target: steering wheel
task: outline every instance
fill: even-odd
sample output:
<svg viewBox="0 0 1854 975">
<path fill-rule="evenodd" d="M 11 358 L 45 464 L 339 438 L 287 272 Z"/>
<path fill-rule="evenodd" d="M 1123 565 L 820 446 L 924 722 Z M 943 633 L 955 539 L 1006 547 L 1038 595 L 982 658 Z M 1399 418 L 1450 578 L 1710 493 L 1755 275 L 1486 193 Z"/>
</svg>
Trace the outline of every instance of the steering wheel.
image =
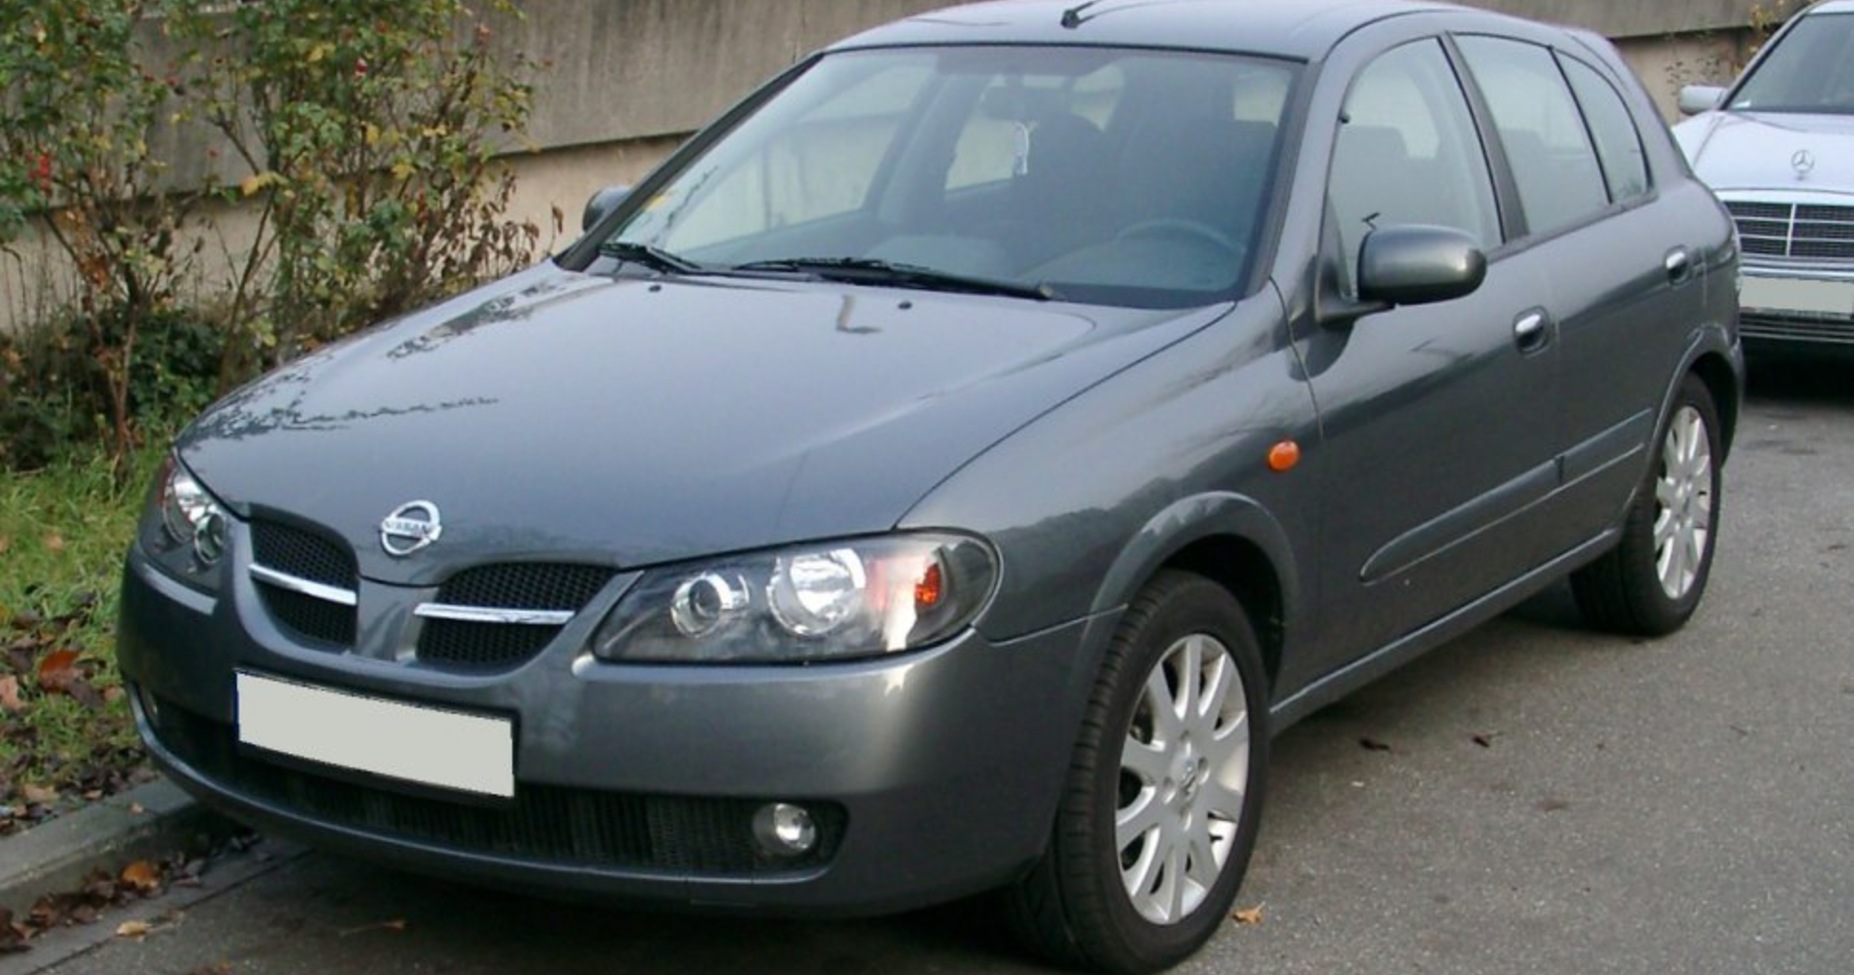
<svg viewBox="0 0 1854 975">
<path fill-rule="evenodd" d="M 1122 241 L 1144 237 L 1193 238 L 1211 243 L 1233 256 L 1242 254 L 1242 249 L 1226 233 L 1204 222 L 1182 217 L 1165 217 L 1140 221 L 1125 228 L 1116 235 L 1116 241 Z"/>
</svg>

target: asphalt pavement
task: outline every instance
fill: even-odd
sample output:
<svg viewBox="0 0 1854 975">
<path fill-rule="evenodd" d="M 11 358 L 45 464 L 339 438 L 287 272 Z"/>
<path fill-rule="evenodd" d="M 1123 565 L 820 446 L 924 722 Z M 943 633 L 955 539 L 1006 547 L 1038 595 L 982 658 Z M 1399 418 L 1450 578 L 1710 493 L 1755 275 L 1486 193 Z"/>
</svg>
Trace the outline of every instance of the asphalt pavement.
<svg viewBox="0 0 1854 975">
<path fill-rule="evenodd" d="M 1726 479 L 1724 525 L 1707 603 L 1686 630 L 1664 641 L 1626 641 L 1582 630 L 1560 589 L 1308 719 L 1278 740 L 1269 802 L 1253 865 L 1238 904 L 1255 923 L 1236 922 L 1179 972 L 1360 973 L 1785 973 L 1839 975 L 1854 971 L 1854 447 L 1854 381 L 1841 369 L 1760 368 Z M 1039 971 L 1013 951 L 981 901 L 877 921 L 838 923 L 719 920 L 617 913 L 440 883 L 274 844 L 264 860 L 208 875 L 206 891 L 182 907 L 145 906 L 155 929 L 138 940 L 112 937 L 115 917 L 35 953 L 0 960 L 0 973 L 240 973 L 433 972 L 508 975 L 570 971 L 910 973 Z"/>
</svg>

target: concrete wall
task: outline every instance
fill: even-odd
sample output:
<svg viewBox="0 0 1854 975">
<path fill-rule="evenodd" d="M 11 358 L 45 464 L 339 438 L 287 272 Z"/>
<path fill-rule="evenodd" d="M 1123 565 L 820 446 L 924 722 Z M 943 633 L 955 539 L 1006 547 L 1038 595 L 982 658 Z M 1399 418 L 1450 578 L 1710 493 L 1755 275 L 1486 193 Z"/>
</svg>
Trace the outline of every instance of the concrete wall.
<svg viewBox="0 0 1854 975">
<path fill-rule="evenodd" d="M 568 233 L 576 228 L 580 204 L 601 186 L 635 181 L 676 144 L 762 82 L 807 53 L 845 36 L 899 17 L 944 6 L 936 0 L 527 0 L 528 21 L 510 40 L 552 66 L 542 83 L 530 135 L 550 152 L 522 160 L 518 209 L 531 218 L 545 217 L 556 204 L 566 213 Z M 1725 80 L 1742 53 L 1753 6 L 1772 7 L 1772 0 L 1470 0 L 1477 6 L 1590 29 L 1615 39 L 1670 119 L 1678 86 L 1698 80 Z"/>
<path fill-rule="evenodd" d="M 518 207 L 530 217 L 545 216 L 556 203 L 567 213 L 569 233 L 575 227 L 581 203 L 601 186 L 635 181 L 680 140 L 796 59 L 837 39 L 899 17 L 945 5 L 936 0 L 526 0 L 527 22 L 510 40 L 552 66 L 542 83 L 530 135 L 550 153 L 523 160 Z M 1753 6 L 1771 7 L 1771 0 L 1470 0 L 1477 6 L 1590 29 L 1615 39 L 1670 119 L 1678 86 L 1705 78 L 1724 80 L 1740 51 Z"/>
<path fill-rule="evenodd" d="M 939 0 L 525 0 L 526 20 L 500 33 L 498 42 L 525 51 L 545 67 L 529 132 L 534 151 L 510 155 L 519 175 L 515 214 L 538 223 L 550 241 L 556 208 L 562 217 L 565 240 L 576 234 L 582 204 L 598 187 L 636 181 L 685 137 L 792 61 L 834 40 L 892 19 L 945 5 Z M 1470 0 L 1484 7 L 1582 27 L 1613 37 L 1671 118 L 1673 94 L 1680 84 L 1700 80 L 1723 81 L 1744 53 L 1753 6 L 1773 7 L 1773 0 Z M 0 263 L 0 329 L 57 300 L 68 285 L 49 275 L 43 248 L 28 238 Z M 209 165 L 210 134 L 198 129 L 158 133 L 156 144 L 167 148 L 180 181 L 198 178 Z M 230 212 L 208 229 L 207 259 L 234 250 L 249 233 Z"/>
<path fill-rule="evenodd" d="M 941 6 L 937 0 L 676 0 L 527 0 L 528 21 L 516 38 L 534 56 L 552 63 L 533 122 L 532 133 L 543 146 L 562 146 L 691 132 L 760 82 L 808 52 L 841 37 L 895 18 Z M 1613 38 L 1654 44 L 1677 36 L 1730 31 L 1746 24 L 1756 0 L 1475 0 L 1475 5 L 1591 29 Z"/>
</svg>

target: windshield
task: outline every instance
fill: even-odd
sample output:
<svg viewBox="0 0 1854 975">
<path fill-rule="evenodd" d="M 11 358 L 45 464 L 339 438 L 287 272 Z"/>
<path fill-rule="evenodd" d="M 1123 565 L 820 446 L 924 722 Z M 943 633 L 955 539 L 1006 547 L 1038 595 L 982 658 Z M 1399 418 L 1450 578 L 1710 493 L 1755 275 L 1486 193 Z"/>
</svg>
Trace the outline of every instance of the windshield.
<svg viewBox="0 0 1854 975">
<path fill-rule="evenodd" d="M 1854 14 L 1815 14 L 1806 16 L 1785 34 L 1734 94 L 1728 107 L 1735 110 L 1777 112 L 1854 114 Z"/>
<path fill-rule="evenodd" d="M 848 52 L 824 57 L 700 155 L 648 183 L 600 250 L 609 257 L 667 255 L 718 273 L 801 274 L 896 286 L 997 285 L 996 293 L 1153 307 L 1177 307 L 1225 298 L 1246 279 L 1274 164 L 1279 123 L 1295 67 L 1281 62 L 1213 55 L 1090 48 L 978 47 Z"/>
</svg>

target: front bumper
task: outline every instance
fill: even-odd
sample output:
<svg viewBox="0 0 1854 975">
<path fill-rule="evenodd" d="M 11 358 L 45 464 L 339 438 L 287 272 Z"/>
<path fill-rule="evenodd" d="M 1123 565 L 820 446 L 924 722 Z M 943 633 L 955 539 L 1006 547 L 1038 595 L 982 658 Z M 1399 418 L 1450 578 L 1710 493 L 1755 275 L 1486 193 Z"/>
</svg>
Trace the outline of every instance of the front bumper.
<svg viewBox="0 0 1854 975">
<path fill-rule="evenodd" d="M 1854 356 L 1854 265 L 1846 271 L 1746 263 L 1742 266 L 1740 329 L 1742 338 L 1753 350 L 1779 347 L 1798 352 L 1816 351 Z"/>
<path fill-rule="evenodd" d="M 188 791 L 258 827 L 402 867 L 519 889 L 713 909 L 828 915 L 880 914 L 944 901 L 1008 881 L 1043 852 L 1092 678 L 1086 648 L 1112 628 L 1108 617 L 1079 621 L 1001 645 L 970 632 L 930 650 L 891 659 L 806 667 L 703 667 L 608 665 L 580 650 L 596 619 L 570 626 L 540 656 L 505 674 L 463 676 L 297 644 L 265 619 L 259 601 L 235 583 L 215 599 L 174 582 L 134 550 L 125 567 L 118 651 L 142 733 L 155 757 Z M 516 727 L 514 801 L 486 800 L 286 759 L 238 744 L 234 676 L 241 670 L 384 698 L 509 717 Z M 823 837 L 814 854 L 792 860 L 771 856 L 754 844 L 752 812 L 774 800 L 814 809 Z"/>
<path fill-rule="evenodd" d="M 1727 189 L 1719 194 L 1737 226 L 1742 254 L 1740 302 L 1741 333 L 1749 349 L 1854 354 L 1854 197 L 1831 191 L 1789 188 L 1785 189 Z"/>
</svg>

